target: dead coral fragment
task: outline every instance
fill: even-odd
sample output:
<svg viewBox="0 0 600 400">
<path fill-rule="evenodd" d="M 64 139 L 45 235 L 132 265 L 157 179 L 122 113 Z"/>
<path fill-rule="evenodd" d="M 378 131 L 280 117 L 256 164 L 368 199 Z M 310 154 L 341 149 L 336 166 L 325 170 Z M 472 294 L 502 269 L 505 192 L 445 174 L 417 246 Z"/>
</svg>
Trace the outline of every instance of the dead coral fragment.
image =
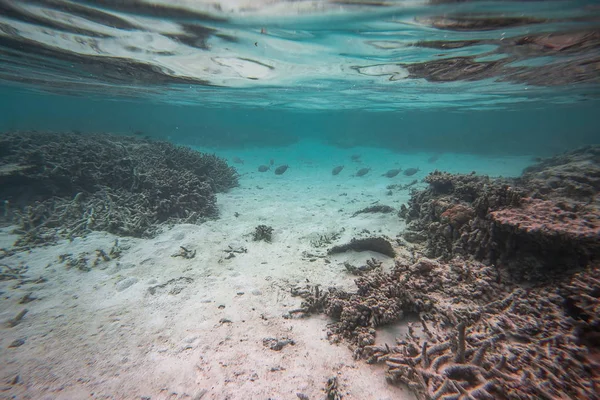
<svg viewBox="0 0 600 400">
<path fill-rule="evenodd" d="M 196 254 L 196 250 L 190 250 L 180 245 L 180 249 L 178 253 L 172 255 L 171 257 L 181 257 L 185 259 L 192 259 L 194 258 Z"/>
<path fill-rule="evenodd" d="M 11 267 L 7 265 L 1 264 L 0 267 L 0 281 L 9 280 L 17 280 L 26 278 L 25 273 L 28 268 L 26 265 L 22 264 L 17 267 Z"/>
<path fill-rule="evenodd" d="M 381 268 L 382 262 L 375 259 L 376 258 L 372 258 L 366 261 L 366 264 L 361 266 L 357 267 L 347 262 L 344 263 L 344 266 L 348 272 L 355 275 L 359 275 L 359 276 L 376 269 Z"/>
<path fill-rule="evenodd" d="M 294 314 L 299 314 L 302 316 L 307 316 L 314 313 L 324 312 L 329 296 L 329 292 L 335 293 L 335 289 L 331 288 L 327 291 L 322 291 L 318 285 L 312 286 L 308 285 L 304 288 L 298 287 L 292 287 L 291 292 L 292 296 L 299 296 L 303 298 L 300 308 L 289 311 L 288 318 Z"/>
<path fill-rule="evenodd" d="M 278 351 L 282 350 L 285 346 L 290 345 L 295 345 L 295 341 L 291 339 L 287 338 L 279 338 L 281 339 L 273 338 L 266 338 L 264 339 L 263 340 L 263 346 L 267 347 L 272 350 L 277 351 Z"/>
<path fill-rule="evenodd" d="M 343 396 L 339 393 L 340 391 L 339 385 L 336 376 L 334 376 L 328 379 L 325 391 L 326 393 L 326 400 L 342 400 Z"/>
<path fill-rule="evenodd" d="M 260 240 L 270 243 L 272 240 L 272 236 L 273 228 L 269 226 L 264 225 L 260 225 L 255 228 L 255 230 L 253 234 L 253 240 L 256 241 L 262 241 Z"/>
<path fill-rule="evenodd" d="M 76 258 L 71 254 L 63 254 L 59 255 L 59 262 L 64 263 L 67 269 L 75 268 L 81 271 L 86 272 L 90 272 L 91 268 L 88 264 L 89 259 L 86 256 L 88 255 L 85 253 L 80 253 Z"/>
<path fill-rule="evenodd" d="M 28 312 L 27 308 L 22 310 L 22 311 L 18 313 L 15 317 L 10 319 L 6 322 L 6 326 L 9 327 L 14 327 L 21 323 L 24 317 Z"/>
</svg>

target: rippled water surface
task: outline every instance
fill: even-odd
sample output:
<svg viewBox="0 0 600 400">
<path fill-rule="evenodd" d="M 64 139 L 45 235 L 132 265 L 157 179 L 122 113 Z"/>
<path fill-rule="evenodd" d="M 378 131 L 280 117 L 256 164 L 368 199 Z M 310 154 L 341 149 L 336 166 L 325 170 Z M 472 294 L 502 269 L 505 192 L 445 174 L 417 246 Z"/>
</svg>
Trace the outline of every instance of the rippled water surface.
<svg viewBox="0 0 600 400">
<path fill-rule="evenodd" d="M 237 0 L 218 3 L 198 0 L 160 1 L 132 1 L 0 0 L 0 83 L 59 93 L 150 99 L 163 102 L 222 106 L 306 109 L 345 109 L 388 110 L 415 108 L 456 108 L 483 109 L 508 108 L 527 102 L 569 103 L 596 98 L 600 81 L 600 3 L 593 1 L 462 2 L 430 1 L 317 1 Z"/>
</svg>

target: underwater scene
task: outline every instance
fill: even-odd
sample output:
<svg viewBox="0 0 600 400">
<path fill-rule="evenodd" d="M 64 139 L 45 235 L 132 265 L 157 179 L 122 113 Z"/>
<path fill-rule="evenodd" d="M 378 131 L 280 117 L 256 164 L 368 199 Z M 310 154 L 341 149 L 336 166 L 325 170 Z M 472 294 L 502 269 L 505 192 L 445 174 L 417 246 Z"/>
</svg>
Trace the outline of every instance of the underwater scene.
<svg viewBox="0 0 600 400">
<path fill-rule="evenodd" d="M 600 400 L 600 5 L 599 1 L 345 0 L 0 0 L 0 399 L 277 400 Z"/>
</svg>

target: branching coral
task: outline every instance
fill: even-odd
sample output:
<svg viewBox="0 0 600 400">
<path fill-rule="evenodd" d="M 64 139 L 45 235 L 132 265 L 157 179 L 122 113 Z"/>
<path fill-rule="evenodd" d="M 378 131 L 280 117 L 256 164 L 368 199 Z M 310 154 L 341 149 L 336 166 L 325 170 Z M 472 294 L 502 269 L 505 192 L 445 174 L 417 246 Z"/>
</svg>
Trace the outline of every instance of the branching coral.
<svg viewBox="0 0 600 400">
<path fill-rule="evenodd" d="M 18 132 L 0 134 L 0 183 L 3 187 L 3 200 L 9 201 L 10 209 L 3 218 L 14 218 L 20 226 L 19 232 L 23 235 L 18 245 L 39 245 L 61 237 L 81 236 L 92 230 L 102 230 L 122 235 L 151 236 L 156 232 L 157 225 L 164 222 L 180 222 L 195 223 L 218 216 L 215 193 L 238 185 L 237 173 L 221 159 L 213 155 L 203 154 L 165 142 L 158 142 L 120 136 Z"/>
<path fill-rule="evenodd" d="M 491 179 L 485 176 L 452 174 L 436 171 L 425 178 L 430 188 L 413 193 L 408 209 L 403 212 L 408 224 L 405 238 L 409 241 L 422 243 L 427 256 L 450 259 L 456 255 L 473 255 L 479 260 L 505 268 L 512 279 L 537 281 L 570 272 L 600 257 L 600 204 L 595 196 L 600 186 L 600 146 L 591 146 L 544 160 L 538 165 L 528 168 L 520 179 Z"/>
<path fill-rule="evenodd" d="M 399 341 L 398 346 L 366 346 L 365 352 L 371 362 L 384 362 L 388 367 L 388 379 L 392 382 L 406 383 L 422 399 L 551 399 L 573 398 L 590 399 L 598 398 L 597 389 L 594 385 L 595 375 L 586 357 L 586 349 L 577 344 L 571 325 L 565 322 L 561 312 L 559 297 L 545 291 L 526 293 L 519 289 L 504 298 L 482 308 L 481 318 L 468 327 L 466 322 L 456 323 L 456 319 L 450 312 L 448 318 L 454 325 L 455 329 L 446 329 L 437 324 L 429 327 L 423 322 L 423 338 L 416 334 L 412 326 L 406 339 Z"/>
</svg>

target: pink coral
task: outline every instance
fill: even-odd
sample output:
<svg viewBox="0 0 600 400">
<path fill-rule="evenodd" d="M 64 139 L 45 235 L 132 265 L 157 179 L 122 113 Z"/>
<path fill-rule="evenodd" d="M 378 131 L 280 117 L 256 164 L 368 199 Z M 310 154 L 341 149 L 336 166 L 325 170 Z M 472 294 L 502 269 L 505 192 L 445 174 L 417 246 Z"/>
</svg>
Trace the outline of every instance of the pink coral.
<svg viewBox="0 0 600 400">
<path fill-rule="evenodd" d="M 564 202 L 559 202 L 527 198 L 523 200 L 521 207 L 515 208 L 508 208 L 491 212 L 490 216 L 493 221 L 504 227 L 511 227 L 522 233 L 541 233 L 547 235 L 560 235 L 565 237 L 583 239 L 587 238 L 596 240 L 600 235 L 600 216 L 596 209 L 574 206 L 570 206 Z"/>
<path fill-rule="evenodd" d="M 441 218 L 442 222 L 446 222 L 450 224 L 453 228 L 458 229 L 466 223 L 470 221 L 475 215 L 473 208 L 461 204 L 457 204 L 448 209 L 441 214 Z"/>
</svg>

